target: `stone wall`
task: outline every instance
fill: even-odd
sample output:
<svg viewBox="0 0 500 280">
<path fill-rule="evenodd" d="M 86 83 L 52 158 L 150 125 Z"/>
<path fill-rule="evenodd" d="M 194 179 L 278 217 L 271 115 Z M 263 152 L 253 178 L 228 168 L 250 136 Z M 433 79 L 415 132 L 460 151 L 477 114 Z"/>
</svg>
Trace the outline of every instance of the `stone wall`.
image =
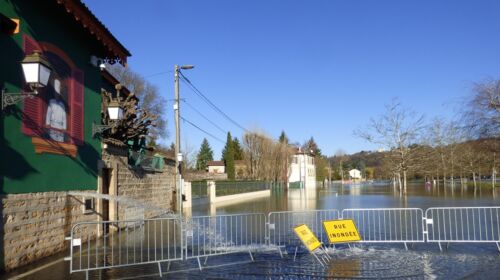
<svg viewBox="0 0 500 280">
<path fill-rule="evenodd" d="M 126 154 L 123 150 L 115 149 L 113 153 L 103 152 L 103 160 L 99 164 L 98 190 L 91 191 L 49 192 L 1 195 L 3 225 L 0 229 L 0 254 L 0 272 L 4 270 L 8 271 L 62 251 L 69 248 L 69 242 L 64 238 L 70 236 L 72 228 L 77 222 L 102 220 L 105 205 L 102 200 L 98 198 L 103 189 L 102 168 L 109 168 L 111 172 L 110 184 L 114 193 L 109 192 L 109 197 L 113 198 L 109 203 L 109 220 L 121 220 L 153 217 L 167 212 L 171 212 L 175 203 L 173 166 L 168 166 L 161 172 L 147 172 L 140 168 L 132 168 L 128 166 Z M 80 227 L 92 239 L 101 232 L 97 232 L 100 227 Z M 94 198 L 93 210 L 85 210 L 85 198 Z"/>
<path fill-rule="evenodd" d="M 213 173 L 209 173 L 205 171 L 187 171 L 183 176 L 185 181 L 191 181 L 211 180 L 216 181 L 223 180 L 227 180 L 228 178 L 226 173 L 219 174 Z"/>
<path fill-rule="evenodd" d="M 164 213 L 171 213 L 174 208 L 175 203 L 174 198 L 175 182 L 174 169 L 169 166 L 162 172 L 146 172 L 139 169 L 130 169 L 122 166 L 118 168 L 118 195 L 122 197 L 130 198 L 138 202 L 137 206 L 130 204 L 125 204 L 118 201 L 118 220 L 125 220 L 147 218 L 158 216 Z"/>
<path fill-rule="evenodd" d="M 175 182 L 174 167 L 167 165 L 161 172 L 155 171 L 147 171 L 139 167 L 129 167 L 127 157 L 127 151 L 121 148 L 108 145 L 103 151 L 103 167 L 113 169 L 116 177 L 116 182 L 113 182 L 116 188 L 115 194 L 123 200 L 117 202 L 116 209 L 117 213 L 115 217 L 111 217 L 112 220 L 128 220 L 148 218 L 158 216 L 164 213 L 168 213 L 175 209 Z"/>
<path fill-rule="evenodd" d="M 3 230 L 3 243 L 0 261 L 5 260 L 2 267 L 7 271 L 61 251 L 69 246 L 69 242 L 65 241 L 65 237 L 70 235 L 71 228 L 76 223 L 86 221 L 96 221 L 98 216 L 96 212 L 85 213 L 83 197 L 70 195 L 68 192 L 45 192 L 43 193 L 14 194 L 0 195 L 3 207 Z"/>
</svg>

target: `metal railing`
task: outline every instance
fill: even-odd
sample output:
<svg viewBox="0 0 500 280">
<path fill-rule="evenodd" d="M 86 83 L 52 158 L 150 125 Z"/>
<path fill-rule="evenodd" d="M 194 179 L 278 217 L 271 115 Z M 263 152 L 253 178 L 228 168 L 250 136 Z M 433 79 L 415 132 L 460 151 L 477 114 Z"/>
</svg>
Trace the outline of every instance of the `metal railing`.
<svg viewBox="0 0 500 280">
<path fill-rule="evenodd" d="M 220 197 L 221 196 L 231 195 L 245 193 L 267 190 L 271 188 L 272 183 L 263 181 L 216 181 L 216 196 Z"/>
<path fill-rule="evenodd" d="M 400 243 L 413 242 L 425 242 L 423 233 L 424 225 L 423 210 L 418 208 L 375 208 L 373 209 L 346 209 L 342 210 L 342 219 L 353 219 L 361 237 L 361 242 L 369 243 L 384 242 Z"/>
<path fill-rule="evenodd" d="M 302 224 L 306 224 L 317 236 L 320 241 L 324 243 L 328 243 L 327 236 L 323 229 L 322 221 L 327 220 L 341 219 L 339 210 L 334 209 L 329 210 L 318 210 L 296 211 L 292 211 L 272 212 L 268 214 L 268 244 L 271 245 L 281 247 L 285 247 L 289 245 L 293 246 L 297 246 L 301 244 L 299 239 L 296 236 L 293 230 L 295 226 Z"/>
<path fill-rule="evenodd" d="M 192 198 L 195 198 L 208 197 L 208 190 L 207 181 L 192 181 L 191 184 L 191 192 Z"/>
<path fill-rule="evenodd" d="M 186 238 L 185 259 L 197 259 L 200 271 L 202 268 L 200 258 L 205 258 L 205 265 L 208 257 L 232 253 L 243 252 L 249 252 L 251 259 L 253 260 L 252 252 L 262 247 L 265 243 L 266 227 L 265 229 L 266 218 L 264 214 L 238 214 L 234 215 L 205 216 L 193 217 L 187 220 L 185 226 Z"/>
<path fill-rule="evenodd" d="M 149 219 L 125 221 L 83 222 L 75 225 L 72 229 L 69 261 L 70 261 L 70 273 L 83 271 L 87 272 L 93 270 L 144 264 L 157 263 L 161 273 L 161 263 L 184 259 L 181 248 L 181 221 L 176 218 L 158 218 L 156 219 Z"/>
<path fill-rule="evenodd" d="M 159 172 L 163 171 L 164 166 L 163 161 L 164 161 L 163 157 L 158 156 L 154 156 L 148 155 L 143 152 L 140 152 L 129 150 L 128 162 L 130 166 L 140 167 L 145 170 L 151 171 L 155 171 Z"/>
<path fill-rule="evenodd" d="M 176 261 L 196 259 L 200 270 L 202 269 L 201 258 L 205 258 L 205 265 L 209 257 L 233 253 L 248 253 L 253 261 L 253 252 L 265 249 L 279 249 L 280 254 L 290 246 L 295 247 L 295 253 L 301 244 L 292 228 L 305 223 L 317 236 L 322 243 L 329 244 L 328 239 L 323 227 L 323 221 L 341 219 L 353 219 L 363 242 L 368 243 L 404 243 L 406 248 L 406 243 L 437 242 L 441 248 L 441 242 L 486 242 L 495 243 L 500 252 L 500 207 L 443 207 L 424 210 L 417 208 L 374 208 L 370 209 L 316 210 L 271 212 L 267 216 L 259 213 L 193 217 L 183 220 L 177 217 L 133 220 L 129 221 L 89 222 L 78 223 L 72 228 L 70 240 L 70 272 L 86 272 L 88 277 L 89 271 L 103 269 L 145 264 L 157 263 L 160 275 L 162 275 L 161 264 Z"/>
<path fill-rule="evenodd" d="M 438 208 L 430 208 L 426 210 L 427 226 L 427 242 L 438 242 L 441 250 L 441 242 L 471 242 L 496 243 L 499 250 L 500 234 L 500 207 L 442 207 Z"/>
</svg>

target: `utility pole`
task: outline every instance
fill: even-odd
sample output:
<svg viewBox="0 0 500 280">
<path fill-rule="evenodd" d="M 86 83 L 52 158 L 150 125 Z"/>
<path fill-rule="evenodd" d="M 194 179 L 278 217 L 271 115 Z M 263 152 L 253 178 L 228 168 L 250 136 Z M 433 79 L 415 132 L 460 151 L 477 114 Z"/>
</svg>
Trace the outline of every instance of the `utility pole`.
<svg viewBox="0 0 500 280">
<path fill-rule="evenodd" d="M 177 195 L 177 201 L 176 205 L 178 215 L 181 216 L 182 207 L 181 180 L 181 174 L 179 158 L 180 148 L 180 124 L 179 115 L 180 111 L 179 96 L 179 71 L 180 69 L 178 65 L 175 65 L 174 78 L 175 100 L 174 108 L 175 122 L 176 133 L 175 154 L 175 188 Z"/>
<path fill-rule="evenodd" d="M 183 159 L 180 148 L 180 114 L 179 81 L 179 73 L 181 69 L 186 70 L 194 68 L 195 67 L 191 65 L 187 65 L 181 66 L 175 65 L 174 74 L 174 80 L 175 102 L 174 107 L 175 123 L 176 133 L 175 156 L 175 189 L 177 193 L 177 213 L 181 218 L 182 210 L 182 176 L 181 178 L 182 172 L 181 163 Z"/>
</svg>

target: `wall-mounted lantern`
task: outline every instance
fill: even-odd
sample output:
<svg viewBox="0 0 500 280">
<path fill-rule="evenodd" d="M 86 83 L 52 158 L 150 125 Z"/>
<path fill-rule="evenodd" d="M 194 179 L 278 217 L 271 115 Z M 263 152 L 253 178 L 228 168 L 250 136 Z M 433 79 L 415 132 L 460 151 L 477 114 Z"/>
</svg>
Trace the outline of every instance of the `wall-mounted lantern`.
<svg viewBox="0 0 500 280">
<path fill-rule="evenodd" d="M 107 109 L 109 118 L 114 121 L 117 120 L 123 119 L 123 109 L 119 102 L 114 100 L 115 101 L 110 102 Z"/>
<path fill-rule="evenodd" d="M 118 122 L 124 118 L 124 109 L 121 103 L 120 98 L 120 91 L 122 87 L 119 83 L 115 87 L 117 91 L 117 96 L 113 99 L 107 105 L 107 114 L 111 123 L 111 124 L 98 125 L 93 122 L 92 131 L 92 136 L 94 137 L 98 134 L 100 134 L 105 131 L 116 126 Z"/>
<path fill-rule="evenodd" d="M 39 52 L 34 52 L 34 53 L 25 57 L 21 62 L 22 67 L 26 83 L 28 84 L 32 91 L 27 93 L 22 92 L 20 93 L 7 93 L 5 89 L 2 89 L 2 110 L 9 105 L 13 105 L 27 98 L 31 98 L 35 97 L 38 93 L 38 89 L 40 89 L 47 86 L 52 69 L 47 59 Z"/>
</svg>

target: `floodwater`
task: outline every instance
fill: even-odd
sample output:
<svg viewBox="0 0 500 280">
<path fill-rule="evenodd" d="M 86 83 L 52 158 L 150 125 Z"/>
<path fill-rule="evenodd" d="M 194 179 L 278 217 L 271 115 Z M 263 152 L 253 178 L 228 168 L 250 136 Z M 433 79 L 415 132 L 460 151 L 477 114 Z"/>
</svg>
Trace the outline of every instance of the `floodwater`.
<svg viewBox="0 0 500 280">
<path fill-rule="evenodd" d="M 309 254 L 305 252 L 298 253 L 296 261 L 290 253 L 282 258 L 277 252 L 271 251 L 255 254 L 255 262 L 250 262 L 248 253 L 234 254 L 210 258 L 208 264 L 212 266 L 238 262 L 242 263 L 198 270 L 195 262 L 172 262 L 171 271 L 185 271 L 166 274 L 163 278 L 170 279 L 500 279 L 500 255 L 494 243 L 471 243 L 463 244 L 453 243 L 441 253 L 437 244 L 425 243 L 411 245 L 408 251 L 402 244 L 364 244 L 353 247 L 341 246 L 328 250 L 332 258 L 327 267 L 323 267 Z M 246 213 L 268 213 L 272 211 L 361 208 L 420 208 L 424 210 L 431 207 L 495 206 L 499 206 L 498 194 L 493 196 L 490 189 L 486 187 L 475 193 L 471 187 L 463 189 L 458 185 L 453 189 L 449 187 L 427 187 L 422 183 L 410 184 L 407 196 L 402 196 L 388 184 L 335 185 L 308 191 L 296 189 L 285 191 L 281 189 L 273 189 L 271 197 L 220 207 L 210 207 L 202 198 L 195 202 L 192 211 L 187 213 L 194 216 Z M 48 259 L 5 276 L 5 278 L 25 275 L 22 279 L 85 279 L 84 273 L 77 273 L 70 275 L 68 263 L 60 260 L 66 253 Z M 93 272 L 89 275 L 91 279 L 159 279 L 156 265 L 139 266 Z"/>
</svg>

